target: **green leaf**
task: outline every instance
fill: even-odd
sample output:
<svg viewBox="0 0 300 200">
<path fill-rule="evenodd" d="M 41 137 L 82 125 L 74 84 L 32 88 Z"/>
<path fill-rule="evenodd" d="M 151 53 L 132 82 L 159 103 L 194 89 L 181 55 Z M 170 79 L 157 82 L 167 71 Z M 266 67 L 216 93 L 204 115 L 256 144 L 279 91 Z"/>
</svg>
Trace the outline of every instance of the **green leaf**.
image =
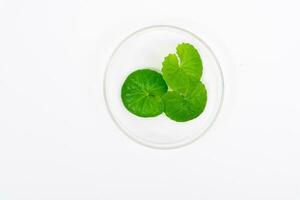
<svg viewBox="0 0 300 200">
<path fill-rule="evenodd" d="M 199 116 L 204 110 L 206 105 L 207 99 L 207 92 L 205 86 L 200 81 L 196 82 L 192 81 L 192 83 L 189 83 L 189 88 L 187 89 L 185 94 L 177 92 L 178 91 L 170 91 L 166 93 L 163 97 L 163 98 L 165 105 L 165 113 L 169 118 L 178 122 L 183 122 L 191 120 Z"/>
<path fill-rule="evenodd" d="M 186 43 L 182 43 L 177 46 L 176 51 L 177 49 L 177 54 L 170 54 L 165 58 L 163 62 L 163 66 L 162 70 L 163 76 L 169 87 L 174 90 L 183 92 L 188 84 L 190 79 L 199 81 L 202 75 L 202 61 L 200 56 L 197 50 L 193 45 Z"/>
<path fill-rule="evenodd" d="M 143 117 L 152 117 L 156 116 L 160 114 L 164 111 L 164 104 L 162 99 L 162 95 L 168 91 L 168 87 L 161 74 L 155 71 L 147 69 L 142 69 L 144 70 L 139 70 L 135 71 L 128 76 L 123 85 L 121 91 L 121 96 L 124 106 L 132 113 L 138 116 Z"/>
</svg>

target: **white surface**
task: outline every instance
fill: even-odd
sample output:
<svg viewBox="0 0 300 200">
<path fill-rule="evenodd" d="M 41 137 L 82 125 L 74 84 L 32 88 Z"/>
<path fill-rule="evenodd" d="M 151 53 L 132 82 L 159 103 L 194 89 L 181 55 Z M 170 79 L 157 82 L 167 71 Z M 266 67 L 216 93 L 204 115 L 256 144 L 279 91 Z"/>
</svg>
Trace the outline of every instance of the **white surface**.
<svg viewBox="0 0 300 200">
<path fill-rule="evenodd" d="M 141 200 L 165 199 L 180 200 L 217 200 L 221 199 L 240 200 L 256 199 L 263 200 L 300 200 L 300 128 L 299 55 L 300 49 L 299 0 L 253 0 L 249 1 L 233 0 L 222 1 L 212 0 L 184 0 L 149 1 L 139 0 L 117 1 L 78 0 L 26 1 L 0 0 L 0 200 L 80 199 L 91 200 L 95 199 L 116 200 L 120 199 Z M 105 107 L 102 89 L 102 81 L 105 64 L 111 51 L 123 36 L 142 26 L 172 21 L 177 22 L 186 20 L 194 22 L 210 28 L 222 42 L 237 63 L 236 68 L 226 70 L 229 83 L 227 104 L 216 124 L 205 137 L 192 145 L 176 150 L 163 151 L 150 149 L 132 142 L 118 130 L 110 118 Z"/>
</svg>

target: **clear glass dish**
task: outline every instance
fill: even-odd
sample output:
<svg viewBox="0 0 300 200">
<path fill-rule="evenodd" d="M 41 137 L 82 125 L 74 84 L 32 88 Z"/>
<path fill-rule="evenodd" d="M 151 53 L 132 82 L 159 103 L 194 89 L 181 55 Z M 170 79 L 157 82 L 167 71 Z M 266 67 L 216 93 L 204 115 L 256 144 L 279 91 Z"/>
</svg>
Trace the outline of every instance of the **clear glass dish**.
<svg viewBox="0 0 300 200">
<path fill-rule="evenodd" d="M 120 42 L 112 54 L 106 69 L 104 80 L 104 94 L 107 107 L 111 116 L 118 127 L 131 139 L 139 143 L 149 147 L 163 149 L 169 149 L 176 148 L 187 145 L 195 141 L 203 135 L 212 125 L 215 121 L 222 105 L 224 89 L 223 74 L 219 63 L 216 57 L 208 45 L 200 38 L 196 35 L 188 31 L 178 27 L 166 25 L 158 25 L 149 27 L 143 28 L 131 34 Z M 206 107 L 203 113 L 197 118 L 187 122 L 176 122 L 171 120 L 163 114 L 159 116 L 151 118 L 141 118 L 130 113 L 124 106 L 121 99 L 121 88 L 124 81 L 129 74 L 137 69 L 146 68 L 153 68 L 161 70 L 164 57 L 171 53 L 175 53 L 177 44 L 183 42 L 191 43 L 197 48 L 201 56 L 203 64 L 203 73 L 202 80 L 206 86 L 208 94 L 208 99 Z"/>
</svg>

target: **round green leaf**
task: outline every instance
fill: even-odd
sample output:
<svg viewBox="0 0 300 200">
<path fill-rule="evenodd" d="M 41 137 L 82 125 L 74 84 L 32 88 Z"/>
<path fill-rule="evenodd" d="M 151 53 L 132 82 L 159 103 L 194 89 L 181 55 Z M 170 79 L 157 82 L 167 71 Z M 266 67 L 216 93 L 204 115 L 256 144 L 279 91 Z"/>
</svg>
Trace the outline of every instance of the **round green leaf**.
<svg viewBox="0 0 300 200">
<path fill-rule="evenodd" d="M 163 66 L 162 70 L 163 76 L 169 87 L 173 89 L 174 91 L 178 91 L 182 92 L 188 84 L 190 79 L 199 81 L 202 75 L 202 61 L 200 56 L 197 50 L 193 45 L 186 43 L 182 43 L 177 46 L 176 50 L 178 54 L 170 54 L 165 58 L 163 62 Z"/>
<path fill-rule="evenodd" d="M 175 91 L 170 91 L 166 93 L 163 97 L 163 98 L 165 105 L 165 114 L 171 119 L 179 122 L 183 122 L 191 120 L 199 116 L 204 110 L 206 105 L 207 99 L 207 92 L 205 86 L 200 82 L 196 82 L 192 81 L 194 82 L 189 84 L 189 88 L 187 89 L 185 94 Z"/>
<path fill-rule="evenodd" d="M 161 74 L 155 71 L 148 69 L 139 70 L 135 71 L 128 76 L 123 85 L 121 91 L 121 96 L 124 106 L 132 113 L 138 116 L 143 117 L 153 117 L 158 115 L 162 113 L 164 109 L 164 104 L 162 99 L 162 95 L 168 91 L 168 87 Z"/>
</svg>

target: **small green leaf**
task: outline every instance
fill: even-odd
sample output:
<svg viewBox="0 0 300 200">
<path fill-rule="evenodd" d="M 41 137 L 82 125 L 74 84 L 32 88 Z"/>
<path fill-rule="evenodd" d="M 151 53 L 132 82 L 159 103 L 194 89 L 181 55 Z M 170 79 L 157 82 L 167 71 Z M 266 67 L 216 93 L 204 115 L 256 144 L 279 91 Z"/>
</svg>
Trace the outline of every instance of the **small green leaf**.
<svg viewBox="0 0 300 200">
<path fill-rule="evenodd" d="M 155 71 L 147 69 L 142 69 L 144 70 L 139 70 L 135 71 L 128 76 L 123 85 L 121 91 L 121 96 L 124 106 L 132 113 L 138 116 L 143 117 L 153 117 L 158 115 L 162 113 L 164 109 L 164 104 L 161 96 L 168 91 L 168 87 L 161 74 Z"/>
<path fill-rule="evenodd" d="M 163 62 L 163 66 L 162 70 L 163 76 L 169 87 L 174 90 L 183 92 L 188 84 L 190 79 L 199 81 L 202 75 L 202 61 L 200 56 L 197 50 L 193 45 L 186 43 L 182 43 L 177 46 L 176 51 L 177 49 L 177 54 L 170 54 L 165 58 Z M 179 62 L 178 57 L 180 60 Z"/>
<path fill-rule="evenodd" d="M 199 116 L 204 110 L 206 105 L 207 99 L 207 92 L 205 86 L 200 82 L 191 81 L 193 82 L 189 84 L 189 88 L 187 89 L 185 94 L 175 91 L 170 91 L 166 93 L 163 97 L 163 98 L 165 105 L 165 114 L 171 119 L 179 122 L 183 122 L 191 120 Z"/>
</svg>

